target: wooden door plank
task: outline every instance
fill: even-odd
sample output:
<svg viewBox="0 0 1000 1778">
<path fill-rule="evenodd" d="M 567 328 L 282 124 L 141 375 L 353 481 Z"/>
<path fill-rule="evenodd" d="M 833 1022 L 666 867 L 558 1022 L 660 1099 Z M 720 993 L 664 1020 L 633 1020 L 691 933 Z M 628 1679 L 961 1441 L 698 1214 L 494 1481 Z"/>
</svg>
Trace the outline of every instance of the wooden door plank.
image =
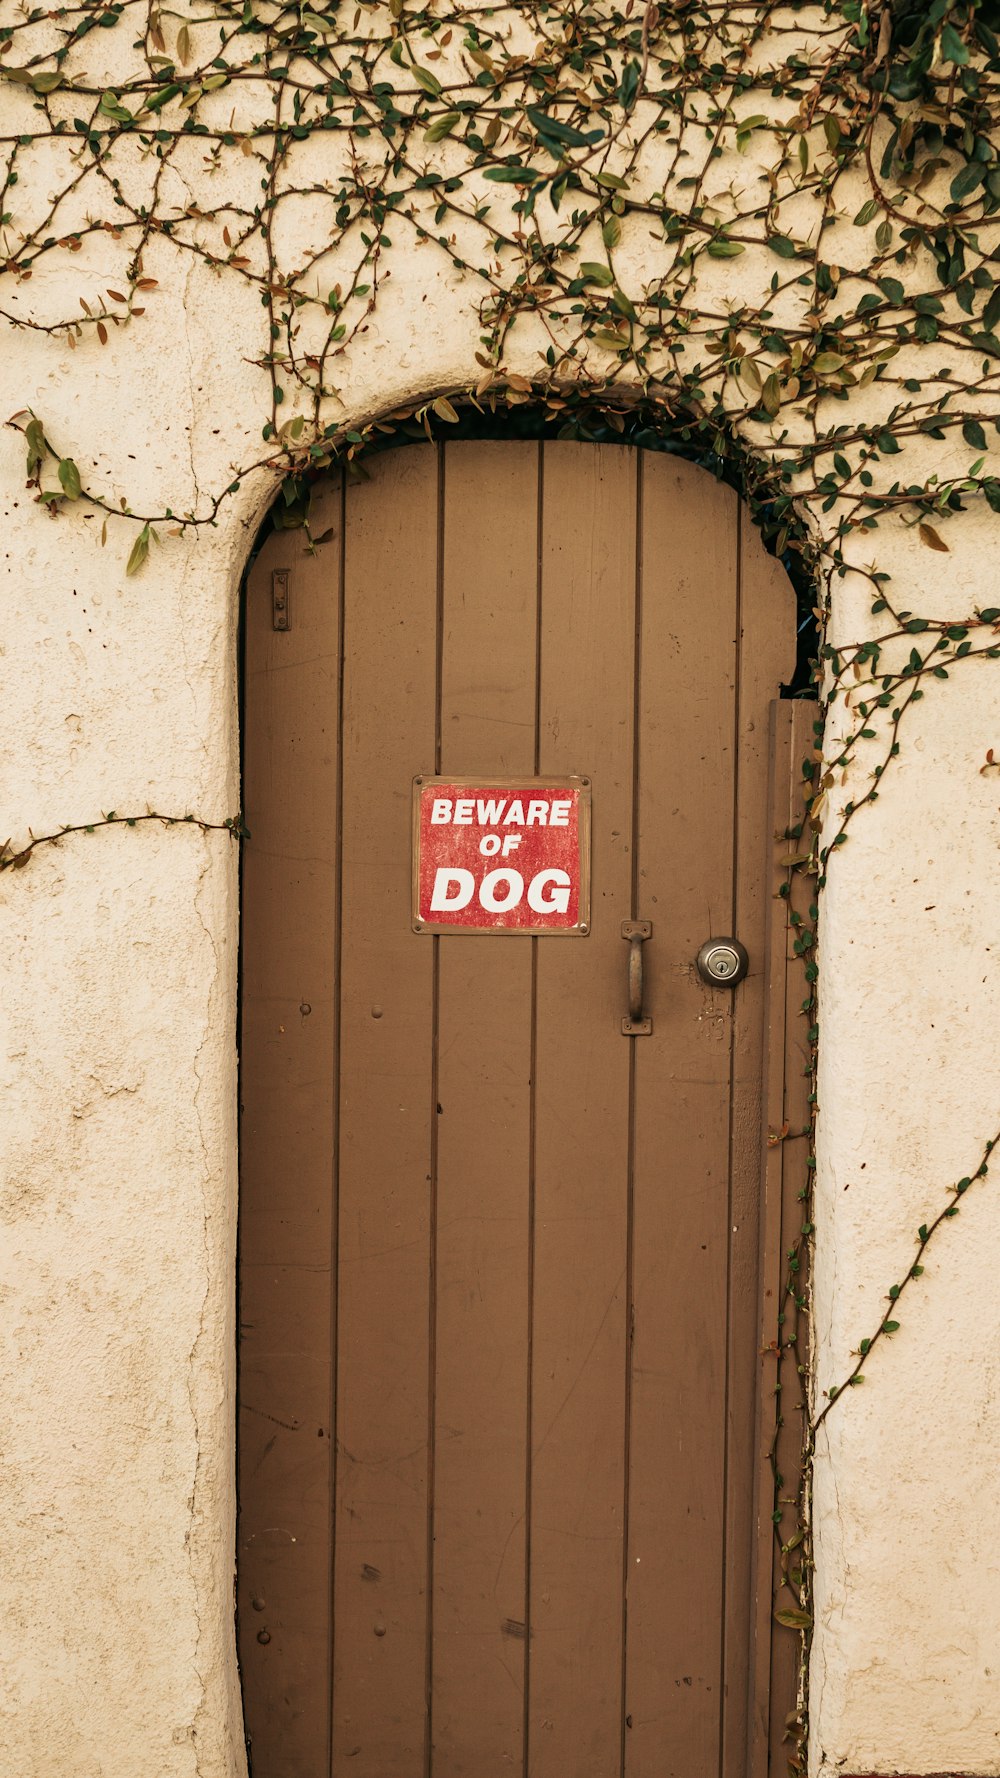
<svg viewBox="0 0 1000 1778">
<path fill-rule="evenodd" d="M 773 1471 L 782 1478 L 773 1509 L 781 1513 L 772 1543 L 772 1618 L 769 1699 L 770 1774 L 784 1778 L 795 1733 L 789 1735 L 787 1719 L 796 1704 L 802 1647 L 800 1632 L 777 1623 L 774 1612 L 800 1604 L 797 1588 L 790 1587 L 780 1551 L 801 1528 L 797 1507 L 804 1460 L 804 1443 L 808 1420 L 809 1319 L 804 1305 L 809 1286 L 809 1243 L 802 1238 L 812 1122 L 811 1079 L 812 1052 L 807 1009 L 809 993 L 805 957 L 794 949 L 802 925 L 815 926 L 816 875 L 794 868 L 788 877 L 788 924 L 785 931 L 785 1026 L 782 1121 L 779 1129 L 788 1131 L 778 1146 L 781 1160 L 781 1271 L 779 1281 L 782 1350 Z M 789 820 L 780 850 L 783 859 L 808 853 L 811 839 L 804 808 L 808 786 L 802 774 L 805 761 L 816 762 L 816 703 L 804 701 L 792 704 L 789 758 Z M 787 1567 L 793 1571 L 800 1565 L 793 1552 Z M 794 1272 L 789 1262 L 793 1252 L 797 1258 Z"/>
<path fill-rule="evenodd" d="M 767 1032 L 764 1089 L 766 1140 L 762 1171 L 758 1329 L 759 1362 L 755 1450 L 753 1626 L 750 1641 L 751 1685 L 748 1778 L 777 1778 L 787 1771 L 787 1719 L 796 1703 L 800 1641 L 797 1633 L 775 1623 L 774 1611 L 799 1602 L 783 1585 L 780 1547 L 795 1529 L 794 1507 L 801 1473 L 807 1402 L 799 1365 L 807 1365 L 806 1321 L 787 1289 L 790 1276 L 787 1255 L 801 1229 L 809 1147 L 810 1042 L 803 1008 L 807 994 L 804 958 L 795 953 L 790 911 L 807 916 L 816 878 L 790 868 L 789 860 L 808 851 L 808 837 L 801 834 L 804 818 L 802 762 L 813 754 L 814 701 L 776 701 L 771 708 L 771 760 L 768 835 L 770 852 L 767 939 Z M 797 1274 L 799 1295 L 806 1289 L 805 1268 Z"/>
<path fill-rule="evenodd" d="M 768 554 L 745 506 L 738 502 L 738 583 L 737 752 L 734 839 L 735 900 L 733 929 L 749 952 L 748 975 L 734 994 L 730 1115 L 731 1169 L 725 1543 L 723 1772 L 738 1770 L 746 1754 L 746 1715 L 750 1674 L 748 1609 L 751 1593 L 753 1534 L 754 1412 L 757 1384 L 758 1278 L 763 1129 L 762 1096 L 767 975 L 767 931 L 772 849 L 769 827 L 770 708 L 780 688 L 794 674 L 796 609 L 793 588 L 781 564 Z"/>
<path fill-rule="evenodd" d="M 693 965 L 702 941 L 732 931 L 736 708 L 737 500 L 732 490 L 676 457 L 650 454 L 645 458 L 642 506 L 642 590 L 637 915 L 654 923 L 645 952 L 653 1033 L 635 1042 L 634 1329 L 631 1396 L 629 1527 L 627 1582 L 627 1714 L 625 1771 L 633 1778 L 686 1778 L 718 1771 L 721 1706 L 723 1539 L 725 1512 L 726 1282 L 729 1237 L 729 1103 L 732 994 L 705 986 Z"/>
<path fill-rule="evenodd" d="M 540 772 L 573 772 L 593 778 L 593 930 L 588 938 L 538 943 L 537 969 L 535 1196 L 530 1498 L 528 1772 L 535 1778 L 606 1778 L 619 1770 L 621 1744 L 622 1580 L 626 1350 L 629 1043 L 621 1034 L 627 958 L 619 927 L 631 915 L 635 600 L 635 452 L 620 447 L 546 443 L 543 448 L 542 589 Z"/>
<path fill-rule="evenodd" d="M 340 1168 L 333 1774 L 340 1778 L 421 1778 L 425 1765 L 429 1476 L 429 1304 L 433 1187 L 432 1103 L 435 1041 L 435 941 L 419 942 L 410 927 L 410 821 L 412 776 L 434 768 L 436 750 L 438 467 L 434 449 L 414 446 L 373 458 L 368 482 L 347 488 L 345 536 L 341 1006 Z"/>
<path fill-rule="evenodd" d="M 787 892 L 789 872 L 781 859 L 792 852 L 792 843 L 784 836 L 791 822 L 792 703 L 775 701 L 771 706 L 769 728 L 770 751 L 768 836 L 769 846 L 766 971 L 766 1019 L 763 1091 L 765 1136 L 759 1219 L 759 1361 L 755 1434 L 755 1562 L 750 1645 L 751 1690 L 749 1730 L 748 1778 L 767 1778 L 769 1766 L 771 1653 L 773 1633 L 773 1574 L 775 1531 L 774 1442 L 779 1403 L 779 1365 L 776 1345 L 779 1328 L 782 1252 L 782 1143 L 778 1140 L 784 1117 L 786 1023 L 787 909 L 781 893 Z"/>
<path fill-rule="evenodd" d="M 331 1552 L 331 1268 L 335 1025 L 334 967 L 338 877 L 337 778 L 342 478 L 326 482 L 317 502 L 317 531 L 333 530 L 333 539 L 309 556 L 299 533 L 272 533 L 249 575 L 246 609 L 246 713 L 244 752 L 248 841 L 243 858 L 240 1256 L 240 1463 L 237 1609 L 246 1722 L 256 1778 L 314 1778 L 329 1761 L 329 1587 Z M 290 571 L 293 623 L 286 633 L 272 629 L 271 574 L 278 567 Z"/>
<path fill-rule="evenodd" d="M 525 1521 L 533 940 L 503 942 L 465 935 L 440 939 L 436 1293 L 432 1729 L 434 1778 L 504 1778 L 521 1770 L 525 1652 Z M 538 446 L 518 442 L 469 442 L 445 448 L 442 601 L 441 772 L 533 776 L 535 749 Z"/>
</svg>

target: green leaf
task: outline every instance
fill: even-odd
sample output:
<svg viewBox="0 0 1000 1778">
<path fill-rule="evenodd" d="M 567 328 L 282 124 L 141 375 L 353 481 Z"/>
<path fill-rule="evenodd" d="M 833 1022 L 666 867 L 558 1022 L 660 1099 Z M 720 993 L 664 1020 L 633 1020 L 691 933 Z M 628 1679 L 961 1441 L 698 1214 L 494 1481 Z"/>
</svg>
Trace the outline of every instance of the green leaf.
<svg viewBox="0 0 1000 1778">
<path fill-rule="evenodd" d="M 877 444 L 879 451 L 883 454 L 898 454 L 901 448 L 893 433 L 889 429 L 884 429 L 878 433 Z"/>
<path fill-rule="evenodd" d="M 79 499 L 81 492 L 81 480 L 79 471 L 73 459 L 61 459 L 58 465 L 58 477 L 66 497 L 71 500 Z"/>
<path fill-rule="evenodd" d="M 526 111 L 528 119 L 539 133 L 567 146 L 587 147 L 604 137 L 605 131 L 601 129 L 585 133 L 537 107 L 527 106 Z"/>
<path fill-rule="evenodd" d="M 489 180 L 500 183 L 525 184 L 533 184 L 545 176 L 537 170 L 529 167 L 504 165 L 489 167 L 484 170 L 484 177 Z"/>
<path fill-rule="evenodd" d="M 768 236 L 767 243 L 768 248 L 780 257 L 788 259 L 795 257 L 797 252 L 796 246 L 792 240 L 785 236 Z"/>
<path fill-rule="evenodd" d="M 898 1331 L 900 1326 L 900 1322 L 888 1320 L 882 1324 L 882 1332 L 890 1335 Z"/>
<path fill-rule="evenodd" d="M 976 161 L 972 161 L 962 168 L 952 181 L 950 188 L 950 194 L 952 201 L 957 203 L 970 194 L 982 181 L 985 175 L 985 169 L 982 164 Z"/>
<path fill-rule="evenodd" d="M 35 469 L 43 462 L 47 446 L 41 421 L 32 416 L 24 430 L 24 434 L 28 449 L 27 468 L 29 476 L 33 474 Z"/>
<path fill-rule="evenodd" d="M 602 235 L 605 246 L 610 250 L 617 246 L 621 237 L 621 225 L 619 219 L 615 216 L 610 216 L 603 225 Z"/>
<path fill-rule="evenodd" d="M 957 65 L 966 65 L 969 61 L 969 53 L 966 46 L 952 25 L 946 22 L 942 29 L 940 39 L 940 52 L 943 59 Z"/>
<path fill-rule="evenodd" d="M 975 449 L 985 452 L 987 448 L 986 436 L 982 426 L 977 420 L 969 419 L 963 423 L 962 432 L 965 442 Z"/>
<path fill-rule="evenodd" d="M 132 122 L 132 113 L 122 106 L 116 94 L 112 91 L 106 91 L 102 96 L 99 107 L 100 112 L 116 121 L 123 122 Z"/>
<path fill-rule="evenodd" d="M 136 574 L 147 559 L 149 551 L 150 527 L 146 522 L 136 539 L 126 565 L 126 575 L 130 577 Z"/>
<path fill-rule="evenodd" d="M 41 96 L 46 95 L 56 90 L 63 83 L 64 75 L 57 71 L 37 73 L 32 79 L 31 84 L 35 93 Z"/>
<path fill-rule="evenodd" d="M 641 70 L 639 62 L 633 59 L 625 63 L 618 91 L 618 99 L 623 109 L 627 112 L 631 109 L 637 95 Z"/>
<path fill-rule="evenodd" d="M 433 73 L 418 64 L 413 64 L 412 69 L 413 77 L 421 88 L 431 96 L 439 96 L 442 90 L 441 83 Z"/>
<path fill-rule="evenodd" d="M 870 198 L 864 203 L 854 219 L 854 226 L 866 226 L 878 212 L 879 208 L 878 199 Z"/>
<path fill-rule="evenodd" d="M 424 133 L 424 140 L 431 143 L 438 142 L 450 134 L 461 120 L 462 113 L 456 111 L 452 111 L 435 120 Z"/>
<path fill-rule="evenodd" d="M 708 244 L 707 251 L 709 256 L 720 259 L 727 258 L 732 258 L 742 254 L 745 250 L 743 244 L 720 237 L 712 240 Z"/>
<path fill-rule="evenodd" d="M 878 285 L 886 299 L 896 306 L 902 305 L 904 298 L 904 287 L 899 280 L 889 277 L 878 278 Z"/>
<path fill-rule="evenodd" d="M 583 262 L 578 269 L 578 274 L 585 282 L 607 287 L 615 284 L 614 275 L 609 267 L 597 262 Z"/>
<path fill-rule="evenodd" d="M 810 1614 L 800 1609 L 794 1608 L 783 1608 L 775 1611 L 774 1618 L 776 1622 L 786 1627 L 802 1629 L 811 1627 L 813 1621 Z"/>
<path fill-rule="evenodd" d="M 982 319 L 984 328 L 990 332 L 994 330 L 998 321 L 1000 321 L 1000 284 L 996 285 L 985 307 Z"/>
<path fill-rule="evenodd" d="M 179 83 L 174 82 L 165 87 L 160 89 L 146 101 L 145 105 L 142 109 L 154 112 L 158 112 L 173 98 L 182 92 L 183 88 Z"/>
</svg>

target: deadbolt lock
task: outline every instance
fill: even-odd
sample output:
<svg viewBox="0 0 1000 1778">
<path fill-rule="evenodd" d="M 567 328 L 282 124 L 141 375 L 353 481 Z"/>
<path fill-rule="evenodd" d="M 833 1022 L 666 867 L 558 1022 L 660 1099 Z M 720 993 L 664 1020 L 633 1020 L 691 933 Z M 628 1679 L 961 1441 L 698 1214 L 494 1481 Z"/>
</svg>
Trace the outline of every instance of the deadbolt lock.
<svg viewBox="0 0 1000 1778">
<path fill-rule="evenodd" d="M 704 943 L 698 953 L 696 961 L 698 971 L 703 980 L 711 986 L 734 988 L 746 975 L 749 963 L 748 953 L 742 943 L 734 938 L 713 938 Z"/>
</svg>

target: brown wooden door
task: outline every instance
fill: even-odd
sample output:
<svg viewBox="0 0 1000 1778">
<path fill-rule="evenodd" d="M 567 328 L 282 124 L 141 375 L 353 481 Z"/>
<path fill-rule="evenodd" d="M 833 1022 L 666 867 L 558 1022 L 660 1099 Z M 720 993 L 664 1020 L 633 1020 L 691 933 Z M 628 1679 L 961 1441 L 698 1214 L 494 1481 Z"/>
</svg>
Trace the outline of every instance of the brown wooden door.
<svg viewBox="0 0 1000 1778">
<path fill-rule="evenodd" d="M 460 442 L 391 451 L 371 461 L 369 481 L 325 486 L 312 527 L 328 538 L 309 556 L 300 534 L 272 534 L 251 572 L 247 616 L 241 1284 L 240 1646 L 254 1778 L 734 1778 L 748 1771 L 755 1534 L 754 1490 L 768 862 L 768 706 L 794 667 L 793 593 L 728 488 L 674 456 L 575 443 Z M 411 927 L 410 782 L 415 773 L 588 775 L 593 785 L 592 933 L 569 940 L 416 935 Z M 707 988 L 693 966 L 704 939 L 734 932 L 750 950 L 750 974 L 735 992 Z M 653 921 L 644 959 L 651 1036 L 625 1038 L 629 918 Z M 272 629 L 271 576 L 289 570 L 290 629 Z"/>
</svg>

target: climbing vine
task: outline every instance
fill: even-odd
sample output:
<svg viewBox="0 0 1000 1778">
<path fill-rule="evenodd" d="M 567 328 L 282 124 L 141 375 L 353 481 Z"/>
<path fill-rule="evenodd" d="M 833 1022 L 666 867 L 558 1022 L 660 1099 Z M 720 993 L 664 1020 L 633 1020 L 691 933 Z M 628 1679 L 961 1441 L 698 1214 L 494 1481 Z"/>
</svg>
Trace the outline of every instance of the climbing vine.
<svg viewBox="0 0 1000 1778">
<path fill-rule="evenodd" d="M 808 908 L 792 913 L 810 990 L 804 1013 L 815 1038 L 816 921 L 831 859 L 860 812 L 877 800 L 915 705 L 959 669 L 1000 655 L 1000 607 L 977 606 L 958 622 L 903 604 L 883 574 L 865 567 L 878 524 L 910 527 L 923 549 L 946 555 L 950 517 L 978 505 L 1000 513 L 995 453 L 1000 414 L 1000 0 L 510 0 L 494 5 L 431 0 L 90 0 L 44 8 L 0 0 L 0 317 L 13 337 L 35 334 L 88 359 L 93 378 L 142 329 L 153 352 L 167 345 L 185 293 L 215 279 L 260 403 L 260 444 L 184 510 L 134 504 L 97 471 L 99 403 L 92 438 L 73 447 L 56 390 L 40 413 L 30 397 L 8 422 L 24 435 L 28 487 L 50 517 L 66 521 L 82 505 L 133 524 L 125 572 L 140 574 L 154 545 L 213 526 L 247 474 L 270 470 L 279 489 L 272 522 L 309 532 L 310 488 L 333 465 L 361 474 L 367 450 L 414 435 L 444 436 L 467 415 L 535 407 L 560 435 L 587 436 L 595 416 L 622 435 L 639 420 L 722 464 L 741 458 L 744 493 L 773 550 L 800 565 L 815 589 L 822 758 L 806 761 Z M 384 317 L 420 335 L 414 279 L 436 295 L 435 324 L 473 334 L 476 378 L 427 390 L 420 403 L 357 416 L 350 380 Z M 808 1445 L 875 1345 L 896 1333 L 899 1300 L 964 1191 L 984 1174 L 991 1147 L 917 1233 L 915 1257 L 844 1382 L 815 1410 Z M 872 633 L 836 647 L 822 629 L 835 579 L 868 576 Z M 781 1550 L 796 1599 L 782 1621 L 808 1627 L 807 1531 Z M 80 823 L 0 851 L 0 871 L 81 828 L 169 819 L 152 813 Z M 812 1226 L 808 1199 L 803 1234 L 789 1255 L 787 1301 L 803 1307 L 802 1258 Z"/>
<path fill-rule="evenodd" d="M 217 822 L 208 821 L 189 813 L 182 816 L 165 815 L 151 809 L 143 813 L 122 815 L 112 810 L 89 822 L 66 824 L 52 832 L 39 835 L 30 833 L 25 843 L 15 849 L 9 840 L 0 845 L 0 871 L 25 869 L 40 848 L 56 847 L 69 836 L 82 833 L 92 834 L 101 829 L 117 825 L 129 829 L 148 824 L 156 824 L 168 828 L 184 825 L 193 826 L 203 833 L 216 831 L 227 832 L 236 840 L 249 837 L 239 815 Z"/>
<path fill-rule="evenodd" d="M 124 330 L 154 329 L 170 278 L 193 271 L 227 281 L 235 316 L 255 329 L 263 405 L 260 462 L 303 480 L 364 443 L 363 433 L 337 419 L 338 382 L 403 265 L 424 253 L 427 279 L 451 275 L 474 295 L 480 333 L 475 398 L 560 400 L 559 388 L 668 390 L 670 406 L 725 432 L 741 425 L 773 465 L 786 498 L 836 512 L 839 539 L 895 510 L 919 525 L 928 548 L 947 548 L 934 522 L 979 496 L 1000 511 L 1000 481 L 986 471 L 987 432 L 997 422 L 1000 302 L 992 271 L 1000 177 L 994 130 L 1000 63 L 998 0 L 849 0 L 752 6 L 740 0 L 498 5 L 211 0 L 169 8 L 159 0 L 96 0 L 44 10 L 4 2 L 0 66 L 7 89 L 0 209 L 0 314 L 12 327 L 39 330 L 70 348 L 110 349 Z M 29 481 L 53 513 L 85 497 L 110 512 L 122 508 L 59 450 L 56 417 L 23 412 Z M 955 436 L 974 454 L 961 472 L 904 483 L 894 460 L 907 442 Z M 187 512 L 144 513 L 129 568 L 141 567 L 157 522 L 176 529 L 213 523 L 239 476 Z M 80 290 L 71 314 L 52 309 L 47 272 L 78 255 Z M 505 363 L 519 328 L 537 360 L 530 381 Z M 430 403 L 434 425 L 447 426 L 455 408 L 445 393 Z M 119 267 L 103 287 L 97 265 Z"/>
</svg>

